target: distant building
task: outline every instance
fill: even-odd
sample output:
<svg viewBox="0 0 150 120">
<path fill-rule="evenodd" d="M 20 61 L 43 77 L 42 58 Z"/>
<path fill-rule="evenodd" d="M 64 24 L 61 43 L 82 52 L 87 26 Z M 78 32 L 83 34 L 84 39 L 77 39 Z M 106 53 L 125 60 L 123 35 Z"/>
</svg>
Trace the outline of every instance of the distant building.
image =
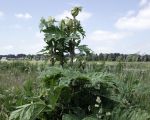
<svg viewBox="0 0 150 120">
<path fill-rule="evenodd" d="M 2 56 L 1 61 L 7 61 L 7 57 L 3 57 Z"/>
</svg>

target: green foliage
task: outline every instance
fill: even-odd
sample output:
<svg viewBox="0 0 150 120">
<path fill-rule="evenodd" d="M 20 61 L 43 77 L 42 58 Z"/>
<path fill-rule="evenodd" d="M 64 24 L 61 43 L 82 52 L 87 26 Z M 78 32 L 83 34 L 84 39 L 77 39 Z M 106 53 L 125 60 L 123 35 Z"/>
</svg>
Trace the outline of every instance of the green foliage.
<svg viewBox="0 0 150 120">
<path fill-rule="evenodd" d="M 81 7 L 74 7 L 71 11 L 72 16 L 75 18 L 79 13 L 82 9 Z"/>
<path fill-rule="evenodd" d="M 28 61 L 23 61 L 15 60 L 17 61 L 1 62 L 0 63 L 0 88 L 8 88 L 13 86 L 16 87 L 22 87 L 22 84 L 25 82 L 23 81 L 30 79 L 28 80 L 34 81 L 36 78 L 38 74 L 38 68 L 41 68 L 41 65 L 39 64 L 35 64 Z"/>
<path fill-rule="evenodd" d="M 9 115 L 12 110 L 14 110 L 14 107 L 19 105 L 20 103 L 21 101 L 22 103 L 21 93 L 16 87 L 16 90 L 13 86 L 13 88 L 6 90 L 1 90 L 0 93 L 1 91 L 0 98 L 0 118 L 2 118 L 2 120 L 8 120 Z M 19 99 L 19 101 L 16 100 Z"/>
<path fill-rule="evenodd" d="M 127 108 L 129 109 L 116 108 L 113 112 L 115 113 L 112 113 L 111 119 L 115 120 L 119 119 L 124 120 L 128 120 L 126 119 L 131 120 L 149 120 L 150 118 L 150 114 L 148 113 L 147 112 L 147 111 L 139 109 L 140 108 Z"/>
<path fill-rule="evenodd" d="M 38 118 L 38 116 L 44 109 L 46 107 L 44 103 L 40 102 L 36 103 L 27 104 L 17 107 L 17 110 L 13 111 L 10 116 L 9 119 L 10 120 L 33 120 L 37 118 Z"/>
<path fill-rule="evenodd" d="M 79 120 L 79 118 L 77 116 L 69 114 L 65 114 L 64 116 L 63 114 L 62 120 Z"/>
<path fill-rule="evenodd" d="M 36 81 L 28 80 L 23 83 L 22 88 L 14 88 L 7 90 L 0 90 L 0 117 L 4 120 L 8 120 L 8 118 L 11 120 L 31 120 L 35 119 L 40 120 L 62 120 L 60 119 L 68 120 L 66 119 L 73 120 L 123 120 L 146 120 L 150 119 L 150 103 L 149 101 L 150 97 L 149 80 L 148 82 L 149 74 L 149 69 L 143 71 L 142 67 L 133 65 L 119 63 L 114 66 L 103 63 L 98 64 L 94 63 L 95 64 L 90 63 L 90 68 L 88 63 L 85 67 L 85 69 L 73 68 L 47 67 L 40 69 L 40 75 Z"/>
<path fill-rule="evenodd" d="M 20 72 L 27 75 L 31 75 L 35 73 L 39 72 L 39 77 L 33 77 L 37 80 L 29 79 L 22 82 L 21 87 L 12 87 L 8 89 L 0 87 L 0 119 L 5 120 L 150 120 L 150 89 L 149 85 L 150 71 L 149 67 L 146 66 L 142 67 L 139 65 L 122 63 L 120 58 L 118 58 L 119 63 L 115 64 L 107 64 L 104 62 L 100 63 L 85 63 L 86 57 L 85 55 L 89 55 L 92 51 L 85 45 L 80 45 L 81 39 L 85 37 L 85 32 L 82 27 L 80 23 L 76 18 L 82 9 L 81 7 L 74 7 L 71 12 L 73 18 L 66 18 L 58 22 L 52 17 L 49 17 L 46 21 L 43 17 L 41 20 L 40 27 L 41 32 L 44 32 L 44 39 L 47 45 L 45 48 L 51 56 L 51 61 L 53 66 L 58 59 L 62 67 L 46 67 L 45 64 L 39 65 L 34 65 L 27 62 L 20 62 L 0 63 L 0 72 L 6 71 L 5 76 L 9 76 L 8 71 L 9 70 L 13 71 L 14 76 L 17 76 L 17 81 L 19 77 Z M 66 53 L 70 55 L 71 61 L 71 67 L 66 66 L 64 67 Z M 80 53 L 77 58 L 78 58 L 73 67 L 73 60 L 75 56 L 75 49 L 78 49 Z M 129 61 L 134 58 L 138 62 L 139 56 L 134 56 L 128 57 Z M 113 60 L 113 55 L 108 56 L 104 56 L 108 59 Z"/>
<path fill-rule="evenodd" d="M 44 33 L 44 40 L 46 43 L 45 49 L 42 50 L 42 52 L 47 51 L 51 56 L 51 62 L 53 66 L 55 63 L 55 59 L 59 61 L 60 61 L 60 64 L 63 68 L 65 61 L 65 54 L 69 54 L 71 59 L 71 65 L 73 65 L 73 60 L 75 56 L 75 49 L 77 49 L 82 53 L 84 53 L 89 54 L 91 50 L 85 45 L 80 45 L 81 39 L 83 39 L 85 36 L 85 32 L 82 27 L 79 20 L 76 19 L 77 16 L 82 9 L 81 7 L 74 7 L 71 11 L 71 13 L 73 18 L 74 19 L 67 17 L 58 22 L 53 17 L 49 17 L 48 20 L 42 18 L 40 24 L 40 31 Z"/>
<path fill-rule="evenodd" d="M 95 87 L 96 84 L 103 84 L 102 80 L 100 79 L 104 79 L 107 78 L 103 76 L 99 76 L 99 80 L 98 81 L 94 83 L 91 81 L 93 76 L 86 74 L 82 74 L 77 71 L 73 71 L 73 69 L 67 70 L 61 69 L 63 68 L 58 68 L 54 67 L 49 69 L 48 72 L 46 71 L 40 76 L 41 82 L 40 87 L 38 93 L 39 91 L 38 95 L 37 93 L 32 96 L 28 96 L 30 99 L 27 100 L 27 103 L 31 98 L 31 103 L 26 104 L 16 108 L 18 109 L 14 111 L 13 111 L 10 116 L 10 120 L 13 119 L 20 119 L 18 120 L 29 119 L 29 120 L 33 117 L 39 118 L 44 115 L 47 116 L 45 119 L 59 119 L 63 116 L 65 120 L 67 116 L 62 115 L 67 114 L 72 114 L 72 115 L 77 117 L 80 119 L 82 119 L 88 115 L 96 114 L 94 113 L 98 110 L 94 107 L 96 99 L 97 96 L 104 97 L 105 92 L 100 92 L 101 89 L 99 87 Z M 40 112 L 37 116 L 33 111 L 38 110 L 38 106 L 42 103 L 43 107 L 41 108 L 40 106 L 39 110 Z M 113 101 L 112 100 L 108 98 L 104 98 L 111 101 Z M 70 76 L 72 72 L 73 76 Z M 23 89 L 27 91 L 29 90 L 27 89 Z M 27 82 L 29 86 L 31 85 Z"/>
</svg>

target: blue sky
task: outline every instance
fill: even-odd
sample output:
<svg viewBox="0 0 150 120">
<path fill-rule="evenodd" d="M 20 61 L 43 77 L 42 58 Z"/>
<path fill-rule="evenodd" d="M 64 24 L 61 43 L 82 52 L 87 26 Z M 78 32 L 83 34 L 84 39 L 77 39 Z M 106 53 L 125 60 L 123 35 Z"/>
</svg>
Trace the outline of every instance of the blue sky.
<svg viewBox="0 0 150 120">
<path fill-rule="evenodd" d="M 83 25 L 86 32 L 86 38 L 82 42 L 82 44 L 86 44 L 94 51 L 98 53 L 102 52 L 105 53 L 115 53 L 113 52 L 122 53 L 131 53 L 150 54 L 150 0 L 56 0 L 52 1 L 48 0 L 0 0 L 0 54 L 16 54 L 21 53 L 30 54 L 34 54 L 41 50 L 44 45 L 43 35 L 39 31 L 39 26 L 40 18 L 43 17 L 47 18 L 49 16 L 54 16 L 58 20 L 66 16 L 69 16 L 69 10 L 74 6 L 82 6 L 84 11 L 80 14 L 78 18 Z"/>
</svg>

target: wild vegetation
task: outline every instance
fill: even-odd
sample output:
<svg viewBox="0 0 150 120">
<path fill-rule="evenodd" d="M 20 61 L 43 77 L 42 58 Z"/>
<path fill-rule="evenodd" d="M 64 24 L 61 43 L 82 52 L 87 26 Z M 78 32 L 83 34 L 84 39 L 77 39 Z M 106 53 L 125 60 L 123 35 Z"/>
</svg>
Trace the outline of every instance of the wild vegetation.
<svg viewBox="0 0 150 120">
<path fill-rule="evenodd" d="M 53 18 L 51 17 L 47 20 L 42 17 L 40 27 L 42 32 L 44 32 L 44 39 L 47 45 L 43 51 L 50 55 L 51 59 L 51 66 L 49 62 L 41 63 L 35 63 L 27 61 L 0 62 L 0 111 L 0 119 L 3 120 L 150 120 L 150 80 L 150 67 L 149 63 L 135 63 L 121 62 L 121 61 L 114 63 L 113 61 L 111 64 L 104 61 L 100 62 L 86 62 L 86 60 L 91 51 L 86 45 L 80 45 L 80 42 L 85 35 L 85 33 L 80 23 L 76 18 L 76 17 L 82 9 L 79 7 L 74 7 L 71 12 L 73 18 L 67 18 L 58 22 Z M 76 49 L 80 50 L 78 56 L 75 55 Z M 68 57 L 64 56 L 69 53 Z M 56 61 L 59 61 L 59 65 Z"/>
<path fill-rule="evenodd" d="M 87 63 L 84 69 L 80 68 L 78 63 L 75 63 L 74 68 L 67 67 L 63 68 L 57 67 L 49 67 L 45 65 L 40 67 L 33 68 L 36 67 L 30 63 L 33 69 L 32 73 L 37 73 L 38 77 L 33 77 L 32 79 L 28 79 L 28 74 L 25 75 L 26 80 L 20 83 L 16 78 L 12 79 L 12 83 L 19 82 L 19 86 L 16 84 L 11 84 L 7 81 L 0 84 L 6 85 L 8 83 L 9 88 L 5 88 L 1 87 L 1 92 L 0 97 L 1 107 L 0 118 L 3 120 L 7 120 L 8 118 L 14 120 L 30 120 L 34 119 L 41 120 L 61 120 L 59 119 L 68 120 L 79 120 L 84 119 L 95 120 L 99 119 L 106 120 L 119 120 L 117 119 L 126 120 L 148 120 L 150 117 L 150 112 L 149 93 L 150 89 L 149 84 L 150 73 L 150 68 L 148 64 L 126 63 L 118 63 L 114 65 L 107 64 L 103 63 Z M 1 63 L 1 65 L 10 66 L 10 63 Z M 18 69 L 17 74 L 21 73 L 19 67 L 13 69 Z M 13 74 L 9 77 L 13 76 Z M 26 65 L 26 63 L 23 64 Z M 7 72 L 7 70 L 4 71 Z"/>
<path fill-rule="evenodd" d="M 41 20 L 40 27 L 40 31 L 43 32 L 44 32 L 44 40 L 46 43 L 45 49 L 41 50 L 44 51 L 48 51 L 48 53 L 49 55 L 50 53 L 52 66 L 54 65 L 56 60 L 60 61 L 60 64 L 63 68 L 64 63 L 66 62 L 65 58 L 65 54 L 69 54 L 70 58 L 70 65 L 73 66 L 73 60 L 75 57 L 75 50 L 79 50 L 80 52 L 80 54 L 88 54 L 90 53 L 90 49 L 85 45 L 80 45 L 81 40 L 85 37 L 85 32 L 82 27 L 80 21 L 76 19 L 76 18 L 81 10 L 83 9 L 80 7 L 76 7 L 71 10 L 71 12 L 72 18 L 67 17 L 63 19 L 59 22 L 54 19 L 56 18 L 51 17 L 47 18 L 49 19 L 47 20 L 43 18 Z"/>
</svg>

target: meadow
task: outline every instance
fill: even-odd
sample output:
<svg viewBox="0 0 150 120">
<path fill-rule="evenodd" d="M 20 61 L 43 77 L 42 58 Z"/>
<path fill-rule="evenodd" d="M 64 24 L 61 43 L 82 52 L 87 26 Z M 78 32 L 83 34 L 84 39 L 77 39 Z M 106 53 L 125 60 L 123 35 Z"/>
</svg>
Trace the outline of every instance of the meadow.
<svg viewBox="0 0 150 120">
<path fill-rule="evenodd" d="M 54 66 L 50 66 L 48 62 L 16 61 L 10 62 L 0 62 L 0 120 L 61 120 L 128 120 L 149 120 L 150 118 L 150 75 L 150 63 L 142 62 L 87 62 L 82 68 L 77 61 L 72 68 L 64 64 L 64 69 L 58 65 Z"/>
<path fill-rule="evenodd" d="M 150 62 L 132 62 L 135 61 L 148 61 L 150 56 L 128 55 L 122 55 L 117 57 L 116 54 L 105 55 L 102 57 L 104 61 L 98 61 L 99 57 L 96 58 L 97 62 L 91 61 L 87 61 L 88 56 L 94 52 L 87 46 L 89 45 L 80 44 L 82 39 L 86 36 L 85 32 L 81 24 L 80 20 L 77 19 L 78 14 L 82 11 L 82 7 L 74 7 L 70 12 L 72 17 L 67 17 L 58 21 L 53 17 L 46 19 L 42 17 L 39 26 L 40 30 L 44 35 L 44 40 L 46 45 L 40 52 L 44 55 L 48 55 L 45 62 L 43 57 L 43 61 L 34 61 L 26 60 L 29 59 L 36 59 L 30 56 L 29 57 L 25 60 L 17 60 L 4 62 L 0 62 L 0 120 L 150 120 Z M 115 61 L 115 58 L 117 62 L 108 62 L 106 60 Z M 123 61 L 133 61 L 131 62 L 121 62 Z"/>
</svg>

